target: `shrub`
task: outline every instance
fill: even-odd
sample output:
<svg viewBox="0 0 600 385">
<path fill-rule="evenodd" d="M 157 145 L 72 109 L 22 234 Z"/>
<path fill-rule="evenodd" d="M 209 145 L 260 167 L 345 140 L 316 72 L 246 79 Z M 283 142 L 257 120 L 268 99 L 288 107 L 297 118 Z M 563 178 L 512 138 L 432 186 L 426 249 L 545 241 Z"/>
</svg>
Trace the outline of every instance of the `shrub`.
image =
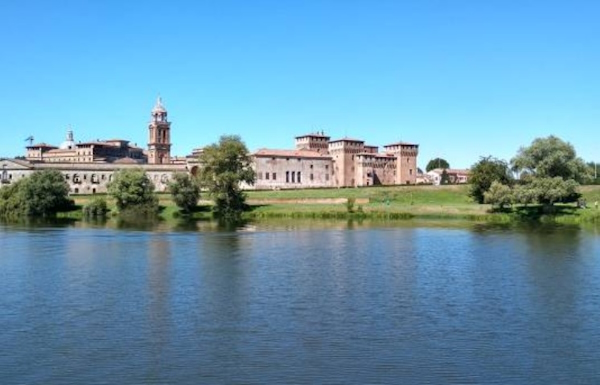
<svg viewBox="0 0 600 385">
<path fill-rule="evenodd" d="M 105 198 L 98 197 L 94 199 L 85 205 L 84 205 L 82 210 L 83 212 L 83 216 L 87 218 L 100 218 L 105 217 L 108 211 L 107 203 Z"/>
</svg>

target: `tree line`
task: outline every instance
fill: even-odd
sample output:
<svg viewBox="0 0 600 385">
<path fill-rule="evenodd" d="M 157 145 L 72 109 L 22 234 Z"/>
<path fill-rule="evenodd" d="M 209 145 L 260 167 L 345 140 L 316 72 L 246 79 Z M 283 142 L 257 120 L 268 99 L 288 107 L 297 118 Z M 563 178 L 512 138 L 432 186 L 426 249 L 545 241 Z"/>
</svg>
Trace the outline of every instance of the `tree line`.
<svg viewBox="0 0 600 385">
<path fill-rule="evenodd" d="M 469 180 L 470 184 L 469 194 L 477 203 L 488 203 L 499 209 L 515 204 L 527 205 L 532 204 L 539 204 L 547 207 L 559 203 L 566 203 L 578 201 L 581 196 L 578 189 L 579 185 L 585 183 L 590 183 L 594 177 L 588 164 L 578 157 L 574 148 L 570 143 L 566 142 L 555 136 L 549 136 L 545 138 L 537 138 L 529 146 L 521 147 L 509 163 L 491 156 L 483 157 L 471 167 Z"/>
</svg>

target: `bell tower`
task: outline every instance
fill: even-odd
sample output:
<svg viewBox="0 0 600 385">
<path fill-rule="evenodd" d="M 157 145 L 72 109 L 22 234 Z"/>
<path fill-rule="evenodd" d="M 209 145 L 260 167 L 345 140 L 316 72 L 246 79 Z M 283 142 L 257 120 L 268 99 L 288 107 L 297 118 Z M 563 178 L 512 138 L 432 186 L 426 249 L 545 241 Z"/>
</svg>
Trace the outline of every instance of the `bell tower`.
<svg viewBox="0 0 600 385">
<path fill-rule="evenodd" d="M 155 105 L 151 112 L 151 121 L 149 125 L 148 159 L 148 164 L 166 164 L 170 163 L 170 151 L 171 147 L 170 134 L 170 128 L 171 122 L 167 121 L 167 112 L 162 102 L 162 100 L 159 96 Z"/>
</svg>

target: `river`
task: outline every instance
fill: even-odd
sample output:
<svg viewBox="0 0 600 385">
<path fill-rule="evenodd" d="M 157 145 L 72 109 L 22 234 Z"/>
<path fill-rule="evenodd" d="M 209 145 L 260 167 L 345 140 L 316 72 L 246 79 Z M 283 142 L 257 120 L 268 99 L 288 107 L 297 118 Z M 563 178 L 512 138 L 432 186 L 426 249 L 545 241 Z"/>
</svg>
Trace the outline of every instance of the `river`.
<svg viewBox="0 0 600 385">
<path fill-rule="evenodd" d="M 546 384 L 600 384 L 600 236 L 596 229 L 562 226 L 503 227 L 480 225 L 428 225 L 408 221 L 400 225 L 333 222 L 285 222 L 249 225 L 224 231 L 209 223 L 123 228 L 77 224 L 34 226 L 0 225 L 0 384 Z"/>
</svg>

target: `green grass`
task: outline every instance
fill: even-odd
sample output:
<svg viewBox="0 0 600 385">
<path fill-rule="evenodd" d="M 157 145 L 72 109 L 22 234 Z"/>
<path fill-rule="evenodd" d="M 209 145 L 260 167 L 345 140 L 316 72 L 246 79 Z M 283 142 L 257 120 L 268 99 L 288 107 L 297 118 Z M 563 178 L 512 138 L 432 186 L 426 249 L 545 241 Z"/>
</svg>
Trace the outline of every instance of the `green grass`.
<svg viewBox="0 0 600 385">
<path fill-rule="evenodd" d="M 473 203 L 468 196 L 468 186 L 403 186 L 383 187 L 287 190 L 271 191 L 247 191 L 251 209 L 243 215 L 247 219 L 303 218 L 310 219 L 366 219 L 379 220 L 424 219 L 459 220 L 505 223 L 513 221 L 554 221 L 562 223 L 600 223 L 600 209 L 595 210 L 594 201 L 600 201 L 600 186 L 582 186 L 581 191 L 588 204 L 588 209 L 579 210 L 573 205 L 558 205 L 555 214 L 544 213 L 541 208 L 536 206 L 524 207 L 514 207 L 503 212 L 491 213 L 491 206 Z M 160 216 L 164 219 L 185 217 L 174 204 L 168 194 L 158 194 L 161 208 Z M 210 205 L 204 204 L 187 216 L 193 219 L 210 220 L 212 216 Z M 79 208 L 92 199 L 93 195 L 80 195 L 73 197 Z M 349 212 L 345 203 L 348 198 L 367 200 L 369 203 L 355 203 L 353 211 Z M 117 212 L 113 200 L 107 196 L 107 203 L 112 213 Z M 74 211 L 63 216 L 70 218 L 79 219 L 81 215 Z M 329 199 L 341 199 L 344 203 L 330 203 Z"/>
</svg>

